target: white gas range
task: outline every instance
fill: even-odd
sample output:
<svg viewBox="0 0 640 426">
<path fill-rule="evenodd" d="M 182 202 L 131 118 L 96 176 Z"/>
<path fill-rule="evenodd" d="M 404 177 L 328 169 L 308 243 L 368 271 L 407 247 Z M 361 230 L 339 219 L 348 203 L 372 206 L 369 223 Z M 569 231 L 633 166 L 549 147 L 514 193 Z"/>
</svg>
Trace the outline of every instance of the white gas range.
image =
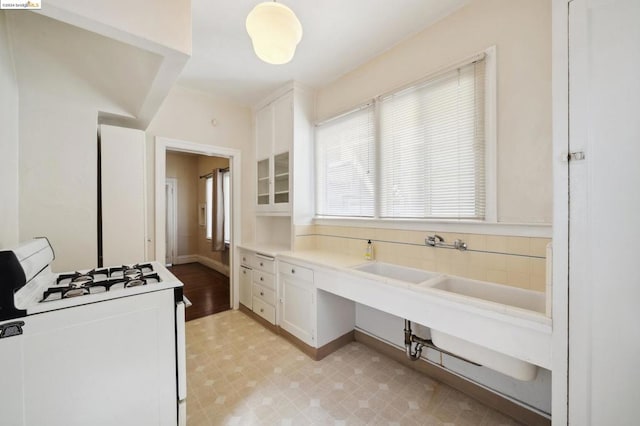
<svg viewBox="0 0 640 426">
<path fill-rule="evenodd" d="M 0 421 L 2 425 L 105 425 L 186 425 L 186 383 L 184 304 L 181 282 L 158 262 L 119 266 L 62 274 L 54 274 L 49 267 L 55 256 L 47 239 L 39 238 L 8 251 L 0 251 Z"/>
</svg>

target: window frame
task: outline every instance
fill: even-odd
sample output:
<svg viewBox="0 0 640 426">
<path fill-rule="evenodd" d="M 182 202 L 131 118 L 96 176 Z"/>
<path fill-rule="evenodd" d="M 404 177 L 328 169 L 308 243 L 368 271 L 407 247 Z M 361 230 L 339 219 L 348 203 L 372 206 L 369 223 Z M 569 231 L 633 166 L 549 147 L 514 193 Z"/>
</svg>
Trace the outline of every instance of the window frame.
<svg viewBox="0 0 640 426">
<path fill-rule="evenodd" d="M 355 107 L 317 123 L 316 127 L 360 109 L 373 102 L 375 124 L 374 151 L 375 164 L 374 201 L 374 217 L 336 216 L 327 216 L 318 214 L 317 204 L 314 213 L 314 221 L 335 224 L 340 222 L 346 225 L 365 223 L 371 225 L 375 223 L 384 226 L 401 222 L 404 226 L 439 223 L 446 224 L 488 224 L 497 223 L 497 75 L 496 46 L 492 46 L 461 61 L 443 67 L 418 80 L 416 80 L 379 95 L 368 101 Z M 485 166 L 485 219 L 465 218 L 454 219 L 434 218 L 389 218 L 380 216 L 381 208 L 381 162 L 380 105 L 381 99 L 415 86 L 420 85 L 441 75 L 469 64 L 483 57 L 485 61 L 485 150 L 484 154 Z M 314 157 L 314 169 L 318 166 Z M 317 169 L 313 176 L 317 176 Z"/>
</svg>

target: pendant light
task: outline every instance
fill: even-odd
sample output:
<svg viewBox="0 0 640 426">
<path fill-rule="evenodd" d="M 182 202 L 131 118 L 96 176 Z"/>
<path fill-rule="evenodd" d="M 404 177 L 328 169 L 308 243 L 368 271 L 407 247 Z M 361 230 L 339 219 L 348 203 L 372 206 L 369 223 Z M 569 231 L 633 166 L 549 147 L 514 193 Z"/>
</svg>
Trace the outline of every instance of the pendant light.
<svg viewBox="0 0 640 426">
<path fill-rule="evenodd" d="M 262 60 L 270 64 L 286 64 L 293 58 L 296 48 L 302 37 L 302 27 L 298 19 L 292 10 L 285 5 L 274 2 L 262 2 L 254 7 L 248 15 L 246 21 L 246 28 L 252 42 L 255 53 Z"/>
</svg>

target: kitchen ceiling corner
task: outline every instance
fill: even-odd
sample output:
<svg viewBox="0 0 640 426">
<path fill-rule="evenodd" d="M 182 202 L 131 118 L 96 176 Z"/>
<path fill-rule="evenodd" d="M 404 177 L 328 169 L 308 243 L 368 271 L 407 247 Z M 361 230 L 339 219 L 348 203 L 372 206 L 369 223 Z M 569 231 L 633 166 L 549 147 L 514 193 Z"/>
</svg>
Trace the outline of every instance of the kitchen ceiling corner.
<svg viewBox="0 0 640 426">
<path fill-rule="evenodd" d="M 77 103 L 96 107 L 101 117 L 107 117 L 110 123 L 142 129 L 146 128 L 176 80 L 189 56 L 185 53 L 147 41 L 125 31 L 111 29 L 107 31 L 88 20 L 78 20 L 55 9 L 57 13 L 52 14 L 17 11 L 6 11 L 8 26 L 14 46 L 13 51 L 18 83 L 21 93 L 36 92 L 54 97 L 61 97 Z"/>
<path fill-rule="evenodd" d="M 273 65 L 265 63 L 256 56 L 245 28 L 246 17 L 259 0 L 238 0 L 233 2 L 218 0 L 192 0 L 193 45 L 192 56 L 179 78 L 178 84 L 232 99 L 245 104 L 252 104 L 288 81 L 295 80 L 312 87 L 318 87 L 329 83 L 405 39 L 420 31 L 466 4 L 469 0 L 405 0 L 398 2 L 383 0 L 325 0 L 318 2 L 288 0 L 281 2 L 294 10 L 304 29 L 304 35 L 291 62 L 283 65 Z"/>
</svg>

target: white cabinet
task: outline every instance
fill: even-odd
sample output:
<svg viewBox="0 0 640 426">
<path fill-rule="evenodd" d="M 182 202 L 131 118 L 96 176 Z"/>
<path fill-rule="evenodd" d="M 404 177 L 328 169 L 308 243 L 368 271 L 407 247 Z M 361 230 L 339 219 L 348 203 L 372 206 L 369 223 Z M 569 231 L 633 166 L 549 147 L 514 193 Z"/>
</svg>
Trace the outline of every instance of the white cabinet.
<svg viewBox="0 0 640 426">
<path fill-rule="evenodd" d="M 145 251 L 145 234 L 146 228 L 145 205 L 145 133 L 139 130 L 101 125 L 100 130 L 101 178 L 101 194 L 102 206 L 101 210 L 102 226 L 102 265 L 118 265 L 136 263 L 146 260 Z"/>
<path fill-rule="evenodd" d="M 253 267 L 256 261 L 256 257 L 255 253 L 244 249 L 239 249 L 240 266 L 239 269 L 239 302 L 250 310 L 253 309 L 253 296 L 252 292 L 253 282 Z"/>
<path fill-rule="evenodd" d="M 245 266 L 240 266 L 239 289 L 239 302 L 242 303 L 245 307 L 252 308 L 252 270 Z"/>
<path fill-rule="evenodd" d="M 253 281 L 252 292 L 252 297 L 253 311 L 258 315 L 272 324 L 276 324 L 276 305 L 275 266 L 275 258 L 256 253 L 254 259 L 254 268 L 252 274 Z"/>
<path fill-rule="evenodd" d="M 279 320 L 279 325 L 288 332 L 305 343 L 313 347 L 317 347 L 315 340 L 316 319 L 315 296 L 316 291 L 313 280 L 313 271 L 303 267 L 280 261 L 278 270 L 279 274 L 280 305 Z"/>
<path fill-rule="evenodd" d="M 290 173 L 290 153 L 293 143 L 293 92 L 290 91 L 260 109 L 256 113 L 255 121 L 257 172 L 257 211 L 264 213 L 288 213 L 290 209 L 290 192 L 291 188 Z"/>
</svg>

